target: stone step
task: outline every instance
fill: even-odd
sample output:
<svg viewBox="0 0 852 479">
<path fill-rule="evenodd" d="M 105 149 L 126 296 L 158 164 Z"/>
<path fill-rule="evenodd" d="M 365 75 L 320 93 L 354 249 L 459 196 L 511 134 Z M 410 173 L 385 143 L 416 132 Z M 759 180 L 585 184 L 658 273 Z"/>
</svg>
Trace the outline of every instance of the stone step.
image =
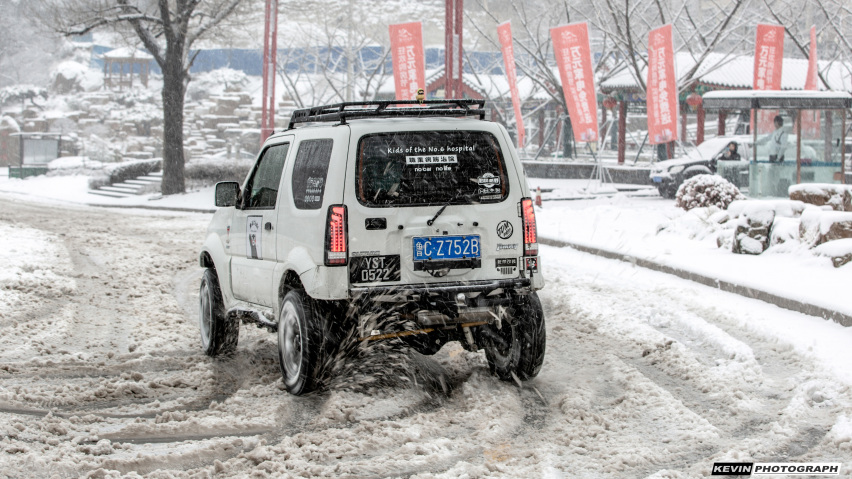
<svg viewBox="0 0 852 479">
<path fill-rule="evenodd" d="M 106 191 L 116 193 L 120 193 L 128 195 L 136 195 L 138 190 L 134 189 L 126 188 L 115 186 L 104 186 L 98 189 L 101 191 Z"/>
<path fill-rule="evenodd" d="M 128 194 L 122 193 L 118 193 L 100 190 L 89 190 L 88 193 L 94 195 L 109 197 L 116 198 L 126 198 L 132 196 Z"/>
<path fill-rule="evenodd" d="M 153 181 L 141 179 L 129 179 L 124 182 L 124 184 L 132 185 L 145 186 L 146 186 L 152 183 L 158 182 L 160 180 Z"/>
<path fill-rule="evenodd" d="M 130 180 L 125 182 L 112 184 L 111 186 L 125 189 L 133 191 L 137 191 L 143 188 L 147 184 L 143 183 L 144 184 L 129 183 Z"/>
</svg>

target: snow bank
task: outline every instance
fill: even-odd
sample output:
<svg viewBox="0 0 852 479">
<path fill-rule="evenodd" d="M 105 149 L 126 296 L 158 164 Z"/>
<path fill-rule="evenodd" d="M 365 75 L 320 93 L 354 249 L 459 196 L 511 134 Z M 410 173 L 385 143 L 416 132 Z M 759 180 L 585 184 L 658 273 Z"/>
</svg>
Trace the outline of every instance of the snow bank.
<svg viewBox="0 0 852 479">
<path fill-rule="evenodd" d="M 845 415 L 841 415 L 832 427 L 827 436 L 839 449 L 852 450 L 852 419 Z"/>
<path fill-rule="evenodd" d="M 48 163 L 48 169 L 51 170 L 87 169 L 99 169 L 103 167 L 103 162 L 92 160 L 85 156 L 71 156 L 69 157 L 65 157 L 59 158 Z"/>
</svg>

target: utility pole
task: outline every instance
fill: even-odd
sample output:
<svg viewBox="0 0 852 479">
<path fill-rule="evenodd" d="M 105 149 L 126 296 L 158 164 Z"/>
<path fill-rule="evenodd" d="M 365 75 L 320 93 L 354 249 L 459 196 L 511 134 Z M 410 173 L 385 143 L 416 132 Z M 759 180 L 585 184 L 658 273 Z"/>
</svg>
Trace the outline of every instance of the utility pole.
<svg viewBox="0 0 852 479">
<path fill-rule="evenodd" d="M 347 67 L 347 80 L 345 92 L 345 102 L 353 101 L 354 79 L 354 72 L 355 54 L 352 45 L 353 42 L 352 37 L 353 22 L 352 13 L 352 0 L 348 0 L 347 40 L 347 44 L 345 48 Z"/>
<path fill-rule="evenodd" d="M 275 96 L 275 83 L 277 48 L 277 26 L 278 0 L 266 0 L 263 56 L 262 103 L 261 132 L 261 145 L 274 131 Z"/>
<path fill-rule="evenodd" d="M 462 79 L 463 67 L 462 57 L 463 45 L 463 0 L 445 0 L 445 98 L 463 98 L 463 83 Z"/>
</svg>

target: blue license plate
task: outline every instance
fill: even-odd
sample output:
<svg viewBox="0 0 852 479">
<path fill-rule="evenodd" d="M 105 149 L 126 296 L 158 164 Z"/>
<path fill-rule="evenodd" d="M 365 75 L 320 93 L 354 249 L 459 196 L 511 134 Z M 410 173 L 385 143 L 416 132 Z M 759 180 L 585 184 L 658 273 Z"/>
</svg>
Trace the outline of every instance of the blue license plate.
<svg viewBox="0 0 852 479">
<path fill-rule="evenodd" d="M 463 236 L 413 237 L 413 261 L 467 259 L 480 258 L 481 254 L 480 247 L 480 235 L 466 235 Z"/>
<path fill-rule="evenodd" d="M 656 176 L 655 176 L 651 179 L 653 179 L 653 182 L 657 183 L 661 183 L 662 181 L 662 177 Z"/>
</svg>

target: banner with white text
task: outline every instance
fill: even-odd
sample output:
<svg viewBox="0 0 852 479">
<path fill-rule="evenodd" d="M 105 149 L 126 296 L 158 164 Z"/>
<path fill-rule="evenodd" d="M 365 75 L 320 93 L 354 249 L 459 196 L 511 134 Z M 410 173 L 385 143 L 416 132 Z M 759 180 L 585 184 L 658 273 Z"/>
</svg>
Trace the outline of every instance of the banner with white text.
<svg viewBox="0 0 852 479">
<path fill-rule="evenodd" d="M 516 122 L 518 148 L 523 148 L 525 141 L 525 129 L 523 121 L 520 98 L 517 84 L 516 65 L 513 50 L 512 34 L 510 22 L 506 22 L 497 26 L 498 36 L 500 41 L 502 54 L 504 62 L 506 75 L 509 85 Z"/>
<path fill-rule="evenodd" d="M 596 90 L 591 58 L 588 28 L 587 22 L 583 22 L 554 28 L 550 30 L 557 64 L 559 68 L 563 91 L 568 108 L 574 135 L 577 141 L 588 142 L 598 142 L 598 128 Z"/>
<path fill-rule="evenodd" d="M 653 145 L 672 142 L 678 139 L 677 129 L 678 113 L 678 98 L 677 79 L 675 75 L 674 56 L 672 33 L 672 28 L 670 24 L 650 31 L 648 41 L 648 57 L 649 61 L 647 77 L 647 99 L 648 137 L 649 143 Z"/>
<path fill-rule="evenodd" d="M 414 100 L 418 89 L 425 88 L 425 66 L 422 37 L 422 29 L 420 21 L 411 23 L 397 24 L 389 26 L 393 70 L 396 96 L 396 100 Z"/>
<path fill-rule="evenodd" d="M 781 90 L 784 41 L 784 27 L 776 25 L 758 24 L 757 28 L 755 48 L 753 83 L 753 90 Z M 774 130 L 773 120 L 778 111 L 770 110 L 758 110 L 758 123 L 757 130 L 758 134 L 768 133 Z"/>
</svg>

